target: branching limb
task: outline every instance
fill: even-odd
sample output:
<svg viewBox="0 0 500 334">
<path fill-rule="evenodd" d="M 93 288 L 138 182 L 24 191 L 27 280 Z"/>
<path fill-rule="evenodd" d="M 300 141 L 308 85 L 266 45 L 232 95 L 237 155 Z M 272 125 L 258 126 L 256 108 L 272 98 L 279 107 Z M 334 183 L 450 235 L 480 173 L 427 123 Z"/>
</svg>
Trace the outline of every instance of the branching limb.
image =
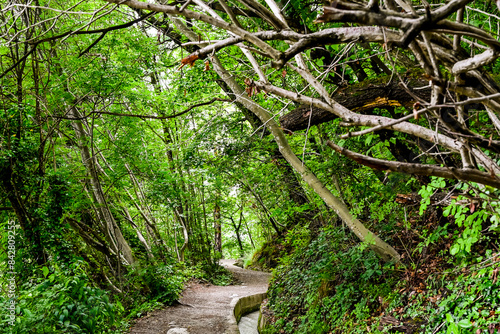
<svg viewBox="0 0 500 334">
<path fill-rule="evenodd" d="M 286 24 L 285 24 L 268 9 L 267 8 L 256 1 L 252 0 L 237 0 L 242 3 L 246 6 L 251 10 L 255 11 L 255 13 L 275 27 L 275 28 L 279 30 L 287 28 Z"/>
<path fill-rule="evenodd" d="M 281 67 L 292 58 L 296 55 L 308 49 L 321 45 L 339 44 L 357 41 L 374 42 L 380 43 L 389 42 L 389 43 L 398 41 L 401 37 L 399 33 L 382 28 L 376 27 L 346 27 L 342 28 L 335 28 L 323 30 L 316 33 L 304 34 L 297 33 L 290 30 L 278 31 L 267 31 L 252 33 L 253 36 L 263 41 L 278 40 L 296 42 L 282 55 L 281 59 L 274 61 L 275 67 Z M 234 36 L 214 43 L 200 49 L 185 58 L 196 56 L 201 59 L 212 53 L 229 46 L 237 44 L 245 40 L 242 36 Z M 383 38 L 382 30 L 384 30 L 386 39 Z M 263 54 L 268 57 L 270 55 Z"/>
<path fill-rule="evenodd" d="M 492 49 L 488 49 L 482 53 L 475 56 L 458 62 L 454 65 L 451 72 L 455 75 L 471 71 L 483 66 L 491 63 L 497 59 L 500 55 L 500 53 Z"/>
<path fill-rule="evenodd" d="M 78 56 L 81 56 L 87 52 L 104 37 L 106 33 L 116 30 L 124 29 L 144 20 L 153 15 L 153 13 L 149 13 L 137 19 L 127 23 L 119 25 L 106 28 L 93 30 L 83 31 L 68 31 L 64 33 L 54 36 L 42 39 L 34 42 L 30 42 L 32 48 L 22 57 L 10 67 L 6 70 L 0 75 L 0 79 L 15 68 L 30 56 L 37 48 L 41 44 L 47 42 L 58 40 L 71 35 L 79 35 L 96 34 L 100 33 L 102 35 L 85 50 Z"/>
<path fill-rule="evenodd" d="M 195 108 L 202 106 L 208 105 L 214 103 L 215 101 L 228 102 L 234 102 L 233 100 L 227 99 L 218 98 L 214 98 L 209 101 L 196 104 L 189 107 L 183 111 L 176 113 L 172 115 L 164 116 L 144 115 L 136 114 L 118 113 L 102 111 L 92 111 L 87 114 L 80 117 L 54 116 L 56 115 L 50 116 L 52 118 L 74 120 L 81 120 L 86 119 L 92 115 L 96 114 L 99 115 L 109 115 L 123 117 L 129 117 L 145 119 L 170 119 L 178 117 L 190 111 Z"/>
<path fill-rule="evenodd" d="M 187 9 L 181 12 L 179 10 L 176 6 L 163 5 L 152 3 L 147 3 L 135 0 L 105 0 L 108 2 L 127 6 L 133 9 L 149 10 L 161 13 L 169 14 L 177 16 L 182 16 L 207 23 L 213 26 L 233 33 L 258 47 L 270 57 L 277 60 L 281 57 L 281 53 L 263 41 L 257 38 L 253 35 L 235 25 L 202 13 L 191 11 Z"/>
<path fill-rule="evenodd" d="M 222 7 L 226 13 L 230 18 L 233 23 L 238 27 L 243 29 L 242 25 L 241 25 L 233 11 L 231 7 L 227 5 L 226 1 L 224 0 L 219 0 L 219 2 Z"/>
<path fill-rule="evenodd" d="M 365 126 L 373 126 L 384 125 L 395 120 L 391 118 L 374 115 L 363 115 L 355 113 L 339 104 L 335 102 L 329 104 L 319 99 L 296 93 L 280 88 L 270 84 L 265 84 L 260 82 L 256 82 L 257 86 L 269 93 L 272 93 L 290 100 L 306 105 L 311 105 L 321 109 L 328 110 L 338 117 L 352 125 Z M 460 146 L 455 139 L 436 132 L 432 130 L 419 125 L 406 122 L 402 122 L 394 125 L 389 126 L 386 128 L 393 130 L 412 135 L 443 146 L 452 151 L 459 152 Z"/>
<path fill-rule="evenodd" d="M 407 163 L 383 160 L 356 153 L 339 146 L 328 140 L 326 144 L 338 153 L 343 155 L 359 163 L 371 168 L 384 171 L 391 171 L 415 175 L 436 176 L 451 179 L 456 179 L 464 181 L 479 183 L 500 189 L 500 179 L 493 174 L 479 171 L 474 169 L 466 168 L 461 169 L 450 167 L 442 167 L 430 165 Z"/>
</svg>

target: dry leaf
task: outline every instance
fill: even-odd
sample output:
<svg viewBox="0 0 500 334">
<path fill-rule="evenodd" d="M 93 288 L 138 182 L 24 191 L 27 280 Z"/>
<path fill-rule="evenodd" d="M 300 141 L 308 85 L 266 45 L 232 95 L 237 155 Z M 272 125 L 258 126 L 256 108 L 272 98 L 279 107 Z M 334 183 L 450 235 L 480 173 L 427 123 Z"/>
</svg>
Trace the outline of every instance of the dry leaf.
<svg viewBox="0 0 500 334">
<path fill-rule="evenodd" d="M 177 70 L 179 70 L 186 65 L 189 65 L 190 67 L 194 66 L 195 61 L 200 58 L 195 54 L 193 55 L 189 55 L 188 57 L 181 59 L 181 64 Z"/>
</svg>

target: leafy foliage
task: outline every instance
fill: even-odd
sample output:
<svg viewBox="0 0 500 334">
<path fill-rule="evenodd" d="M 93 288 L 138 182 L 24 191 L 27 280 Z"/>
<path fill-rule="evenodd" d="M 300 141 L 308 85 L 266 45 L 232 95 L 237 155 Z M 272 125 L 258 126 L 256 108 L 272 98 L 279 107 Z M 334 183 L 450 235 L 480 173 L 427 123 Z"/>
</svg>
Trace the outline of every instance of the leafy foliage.
<svg viewBox="0 0 500 334">
<path fill-rule="evenodd" d="M 269 322 L 263 333 L 329 333 L 336 330 L 345 333 L 387 332 L 391 328 L 406 328 L 423 333 L 468 333 L 497 329 L 500 307 L 498 274 L 500 266 L 500 258 L 490 250 L 485 255 L 474 260 L 474 264 L 439 272 L 432 268 L 427 272 L 402 267 L 382 266 L 374 255 L 361 245 L 349 247 L 350 239 L 342 228 L 336 227 L 323 230 L 314 240 L 305 236 L 299 239 L 295 233 L 293 239 L 298 248 L 277 267 L 274 273 L 269 292 L 269 300 L 265 306 L 271 312 L 265 316 Z M 406 275 L 428 275 L 426 279 L 415 285 L 415 280 L 402 278 Z"/>
<path fill-rule="evenodd" d="M 365 331 L 359 325 L 371 317 L 371 312 L 378 307 L 377 299 L 390 291 L 391 280 L 383 281 L 388 274 L 380 265 L 374 254 L 361 245 L 354 247 L 349 247 L 351 241 L 342 227 L 332 227 L 324 230 L 314 239 L 309 242 L 307 238 L 293 238 L 294 242 L 297 248 L 294 252 L 281 266 L 277 268 L 272 280 L 267 306 L 271 309 L 276 320 L 266 333 L 326 333 L 335 329 L 345 332 L 354 331 L 359 327 L 360 333 Z"/>
<path fill-rule="evenodd" d="M 42 275 L 24 283 L 18 293 L 21 297 L 17 300 L 16 309 L 16 321 L 14 326 L 9 326 L 4 318 L 0 331 L 4 333 L 113 333 L 122 326 L 120 319 L 124 310 L 119 301 L 111 301 L 109 293 L 101 289 L 91 286 L 83 262 L 74 262 L 68 266 L 55 268 L 50 270 L 46 267 L 41 268 Z M 6 297 L 2 297 L 1 304 L 2 308 L 6 308 L 10 302 Z"/>
</svg>

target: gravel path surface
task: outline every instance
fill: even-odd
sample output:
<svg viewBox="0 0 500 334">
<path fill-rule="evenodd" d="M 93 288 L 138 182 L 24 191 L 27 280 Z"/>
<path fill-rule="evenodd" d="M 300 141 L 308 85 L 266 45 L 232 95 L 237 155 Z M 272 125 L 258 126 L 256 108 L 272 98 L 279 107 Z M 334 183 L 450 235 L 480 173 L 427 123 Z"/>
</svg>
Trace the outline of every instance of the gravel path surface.
<svg viewBox="0 0 500 334">
<path fill-rule="evenodd" d="M 208 284 L 193 283 L 187 286 L 179 300 L 181 304 L 156 311 L 145 317 L 138 319 L 129 334 L 223 334 L 228 326 L 228 320 L 232 312 L 230 305 L 233 298 L 240 297 L 266 292 L 271 274 L 262 272 L 243 269 L 232 265 L 236 260 L 221 260 L 221 265 L 231 271 L 241 283 L 237 285 L 223 286 L 215 286 Z"/>
</svg>

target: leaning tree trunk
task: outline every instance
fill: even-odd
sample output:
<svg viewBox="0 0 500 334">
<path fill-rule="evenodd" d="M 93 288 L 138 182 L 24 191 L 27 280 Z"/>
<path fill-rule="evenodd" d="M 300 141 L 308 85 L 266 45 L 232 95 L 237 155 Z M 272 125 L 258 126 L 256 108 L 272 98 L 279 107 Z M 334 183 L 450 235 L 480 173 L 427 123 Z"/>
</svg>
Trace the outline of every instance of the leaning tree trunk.
<svg viewBox="0 0 500 334">
<path fill-rule="evenodd" d="M 400 257 L 396 250 L 373 233 L 366 228 L 363 224 L 350 213 L 346 205 L 329 191 L 325 185 L 311 172 L 293 152 L 287 140 L 283 131 L 269 113 L 269 112 L 253 101 L 245 97 L 245 92 L 230 73 L 225 69 L 216 55 L 213 55 L 212 60 L 215 70 L 231 89 L 237 101 L 245 107 L 253 112 L 270 131 L 278 145 L 280 151 L 283 156 L 301 177 L 323 200 L 330 208 L 334 210 L 354 234 L 363 242 L 367 242 L 374 251 L 385 261 L 399 261 Z M 198 41 L 198 36 L 184 26 L 182 22 L 176 17 L 169 15 L 170 18 L 183 34 L 193 41 Z"/>
<path fill-rule="evenodd" d="M 244 100 L 255 113 L 267 126 L 278 144 L 280 151 L 285 158 L 306 183 L 323 199 L 328 206 L 336 212 L 354 234 L 363 242 L 367 242 L 370 246 L 380 257 L 386 261 L 394 260 L 399 261 L 400 255 L 389 245 L 369 230 L 357 219 L 352 215 L 346 205 L 329 191 L 327 187 L 313 174 L 293 152 L 289 145 L 284 133 L 268 112 L 263 108 L 256 104 L 248 100 Z"/>
<path fill-rule="evenodd" d="M 127 190 L 127 194 L 132 201 L 134 205 L 144 219 L 146 225 L 146 229 L 148 233 L 152 238 L 155 245 L 161 253 L 160 255 L 165 261 L 164 253 L 166 254 L 168 248 L 158 229 L 158 225 L 155 218 L 146 202 L 146 197 L 139 182 L 132 171 L 127 163 L 125 165 L 131 181 L 134 186 L 134 191 L 138 200 L 139 201 L 135 201 L 131 194 Z"/>
<path fill-rule="evenodd" d="M 143 246 L 145 250 L 149 260 L 153 261 L 155 258 L 150 245 L 133 219 L 125 205 L 120 204 L 119 207 L 123 212 L 123 214 L 125 218 L 129 223 L 136 233 L 138 239 Z M 128 195 L 131 196 L 129 192 L 126 190 Z M 119 198 L 117 198 L 117 203 L 119 203 Z"/>
<path fill-rule="evenodd" d="M 160 253 L 160 257 L 165 261 L 165 256 L 168 252 L 168 248 L 158 229 L 158 225 L 149 207 L 146 202 L 146 197 L 142 189 L 141 185 L 133 172 L 130 167 L 128 163 L 125 163 L 124 166 L 127 171 L 135 193 L 137 200 L 133 197 L 127 189 L 125 189 L 126 192 L 131 201 L 139 212 L 143 218 L 145 222 L 146 231 L 150 237 Z M 111 141 L 115 142 L 116 140 L 113 134 L 109 131 L 107 131 L 108 136 Z M 108 165 L 108 168 L 112 169 L 111 166 Z"/>
<path fill-rule="evenodd" d="M 244 91 L 234 79 L 228 74 L 214 55 L 214 67 L 221 77 L 224 78 L 242 104 L 247 108 L 254 112 L 267 127 L 273 136 L 277 143 L 280 151 L 283 156 L 290 164 L 295 171 L 299 173 L 301 177 L 324 201 L 330 208 L 334 210 L 356 236 L 363 242 L 367 242 L 374 251 L 385 261 L 399 261 L 400 257 L 397 251 L 369 230 L 357 219 L 350 213 L 346 205 L 329 191 L 325 185 L 313 174 L 293 152 L 287 140 L 283 131 L 267 111 L 259 105 L 248 99 L 244 98 Z"/>
<path fill-rule="evenodd" d="M 111 249 L 118 254 L 121 254 L 124 260 L 129 264 L 133 264 L 135 260 L 133 256 L 131 248 L 125 239 L 110 210 L 99 180 L 99 176 L 97 170 L 97 164 L 94 156 L 91 155 L 87 142 L 87 137 L 82 122 L 76 119 L 72 124 L 77 139 L 82 161 L 88 174 L 90 189 L 89 190 L 93 199 L 96 204 L 96 214 L 104 226 L 104 233 Z M 71 108 L 69 113 L 72 118 L 81 119 L 81 115 L 75 108 Z"/>
<path fill-rule="evenodd" d="M 189 243 L 189 237 L 188 228 L 185 221 L 176 209 L 175 208 L 175 212 L 177 219 L 181 225 L 183 233 L 184 241 L 183 245 L 181 247 L 178 251 L 179 256 L 179 260 L 180 262 L 184 262 L 185 258 L 184 254 L 187 247 Z"/>
<path fill-rule="evenodd" d="M 240 233 L 241 226 L 242 222 L 241 216 L 240 214 L 240 219 L 238 224 L 237 225 L 232 216 L 230 218 L 231 222 L 235 232 L 239 248 L 240 252 L 239 253 L 240 257 L 243 257 L 244 253 L 244 249 Z"/>
<path fill-rule="evenodd" d="M 187 247 L 189 244 L 189 231 L 186 222 L 183 217 L 183 214 L 179 212 L 179 210 L 173 204 L 173 200 L 172 202 L 169 198 L 167 200 L 171 206 L 172 204 L 173 208 L 175 217 L 181 226 L 183 233 L 184 240 L 183 244 L 180 249 L 178 248 L 177 243 L 177 237 L 176 233 L 174 233 L 175 242 L 176 248 L 176 250 L 178 257 L 179 262 L 184 262 L 185 256 L 184 258 L 185 251 Z M 174 228 L 174 232 L 175 232 L 175 227 Z"/>
</svg>

